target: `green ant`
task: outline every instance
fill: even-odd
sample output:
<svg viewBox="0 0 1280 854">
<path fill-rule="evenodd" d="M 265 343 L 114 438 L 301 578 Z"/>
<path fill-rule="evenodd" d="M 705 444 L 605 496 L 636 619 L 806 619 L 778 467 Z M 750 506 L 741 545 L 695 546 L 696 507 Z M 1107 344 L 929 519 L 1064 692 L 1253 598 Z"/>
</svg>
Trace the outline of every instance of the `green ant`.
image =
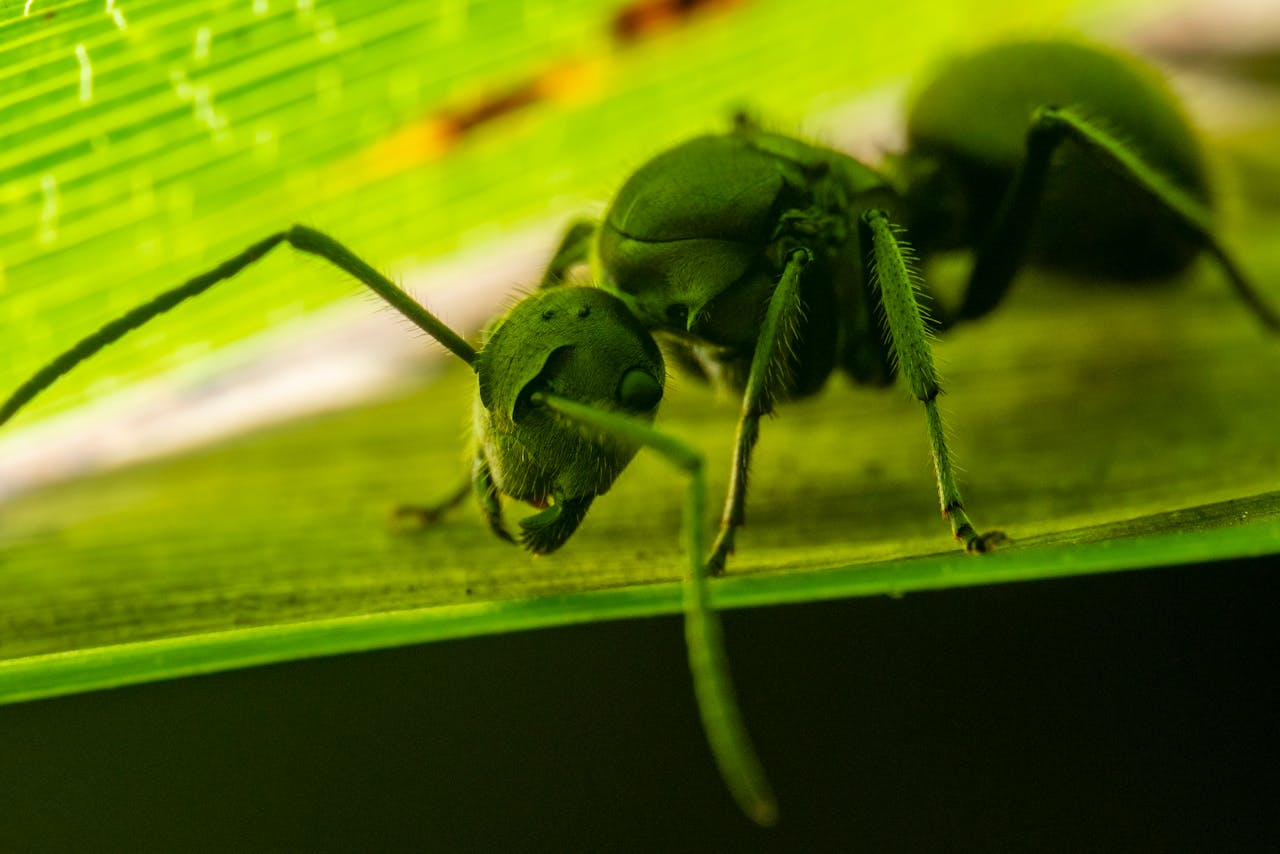
<svg viewBox="0 0 1280 854">
<path fill-rule="evenodd" d="M 640 447 L 650 447 L 687 474 L 685 608 L 687 646 L 700 712 L 720 770 L 743 811 L 761 824 L 774 821 L 776 805 L 746 732 L 729 681 L 718 618 L 709 605 L 708 575 L 722 572 L 744 515 L 747 474 L 761 419 L 780 401 L 814 393 L 838 367 L 860 384 L 888 385 L 899 371 L 924 408 L 943 514 L 968 552 L 985 552 L 1004 538 L 999 531 L 979 533 L 966 514 L 936 404 L 940 388 L 930 349 L 930 334 L 985 314 L 999 303 L 1019 268 L 1028 262 L 1088 276 L 1157 277 L 1177 273 L 1204 251 L 1216 260 L 1239 295 L 1269 329 L 1280 330 L 1280 319 L 1245 279 L 1212 232 L 1207 172 L 1191 129 L 1161 78 L 1132 59 L 1068 41 L 1000 45 L 956 62 L 917 94 L 908 118 L 908 147 L 883 175 L 848 156 L 740 122 L 730 133 L 699 137 L 653 158 L 626 182 L 600 222 L 576 222 L 566 233 L 537 290 L 489 326 L 478 350 L 333 238 L 301 225 L 267 237 L 235 257 L 116 319 L 50 362 L 0 406 L 0 425 L 68 370 L 135 328 L 245 269 L 281 243 L 328 260 L 367 286 L 476 371 L 475 452 L 469 488 L 437 506 L 402 508 L 399 514 L 428 522 L 472 490 L 493 532 L 510 541 L 499 502 L 503 495 L 543 508 L 520 522 L 522 542 L 533 553 L 550 553 L 568 541 L 596 497 L 606 492 Z M 742 393 L 734 461 L 719 534 L 707 560 L 701 523 L 705 501 L 704 461 L 696 450 L 651 426 L 664 390 L 665 366 L 654 332 L 680 364 Z M 976 256 L 962 300 L 954 310 L 921 307 L 932 299 L 915 270 L 916 253 L 898 236 L 906 229 L 921 254 L 968 247 Z M 598 288 L 563 284 L 570 269 L 587 262 Z"/>
</svg>

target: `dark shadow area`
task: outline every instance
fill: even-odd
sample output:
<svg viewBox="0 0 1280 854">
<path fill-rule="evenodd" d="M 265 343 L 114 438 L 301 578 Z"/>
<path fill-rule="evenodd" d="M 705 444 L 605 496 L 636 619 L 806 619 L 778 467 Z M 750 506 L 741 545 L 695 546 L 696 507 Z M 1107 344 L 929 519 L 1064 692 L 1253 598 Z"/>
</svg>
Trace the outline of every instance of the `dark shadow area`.
<svg viewBox="0 0 1280 854">
<path fill-rule="evenodd" d="M 1276 601 L 1280 576 L 1265 559 L 1216 565 L 746 611 L 726 615 L 728 642 L 746 712 L 781 801 L 783 823 L 770 831 L 755 829 L 737 814 L 714 770 L 694 715 L 678 620 L 666 618 L 551 630 L 317 660 L 1 708 L 0 839 L 9 851 L 351 850 L 462 851 L 914 851 L 929 850 L 1142 851 L 1273 851 L 1280 842 Z"/>
</svg>

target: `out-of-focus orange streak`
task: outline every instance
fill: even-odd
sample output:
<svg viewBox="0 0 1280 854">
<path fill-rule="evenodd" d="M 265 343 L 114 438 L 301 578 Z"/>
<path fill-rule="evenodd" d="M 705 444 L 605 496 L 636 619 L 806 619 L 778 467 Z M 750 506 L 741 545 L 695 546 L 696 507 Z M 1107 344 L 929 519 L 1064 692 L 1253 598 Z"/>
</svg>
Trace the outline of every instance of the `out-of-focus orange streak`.
<svg viewBox="0 0 1280 854">
<path fill-rule="evenodd" d="M 637 0 L 616 12 L 612 24 L 612 36 L 618 43 L 627 44 L 688 24 L 689 19 L 710 11 L 727 9 L 741 5 L 745 0 Z"/>
<path fill-rule="evenodd" d="M 587 99 L 600 88 L 608 68 L 602 60 L 571 59 L 550 67 L 538 76 L 478 99 L 446 107 L 437 113 L 405 126 L 358 155 L 359 163 L 355 169 L 344 168 L 339 171 L 351 178 L 354 171 L 363 180 L 380 179 L 437 159 L 478 129 L 520 112 L 540 102 L 568 102 Z"/>
<path fill-rule="evenodd" d="M 335 178 L 327 183 L 334 195 L 369 181 L 386 178 L 440 158 L 479 129 L 523 111 L 541 102 L 563 103 L 589 100 L 602 90 L 613 63 L 612 46 L 630 47 L 639 41 L 668 32 L 709 11 L 740 7 L 746 0 L 637 0 L 618 11 L 610 20 L 608 38 L 600 40 L 604 48 L 596 55 L 563 59 L 531 77 L 480 97 L 445 105 L 439 110 L 399 129 L 335 169 Z"/>
</svg>

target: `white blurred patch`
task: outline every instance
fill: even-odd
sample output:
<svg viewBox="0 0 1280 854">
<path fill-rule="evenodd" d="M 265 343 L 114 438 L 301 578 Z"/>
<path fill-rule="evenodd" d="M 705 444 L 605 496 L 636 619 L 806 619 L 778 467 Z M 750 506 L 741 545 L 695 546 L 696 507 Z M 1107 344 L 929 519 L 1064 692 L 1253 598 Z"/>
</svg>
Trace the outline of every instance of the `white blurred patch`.
<svg viewBox="0 0 1280 854">
<path fill-rule="evenodd" d="M 1248 52 L 1280 46 L 1280 4 L 1272 0 L 1198 0 L 1177 5 L 1140 26 L 1132 39 L 1135 49 L 1145 52 L 1166 53 L 1193 51 Z"/>
</svg>

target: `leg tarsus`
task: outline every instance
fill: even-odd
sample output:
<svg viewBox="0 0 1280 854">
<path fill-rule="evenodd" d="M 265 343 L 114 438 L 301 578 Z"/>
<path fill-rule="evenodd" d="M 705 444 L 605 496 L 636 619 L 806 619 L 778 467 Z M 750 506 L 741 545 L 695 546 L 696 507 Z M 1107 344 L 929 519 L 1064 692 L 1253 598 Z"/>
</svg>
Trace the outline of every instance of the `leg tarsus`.
<svg viewBox="0 0 1280 854">
<path fill-rule="evenodd" d="M 712 551 L 708 561 L 708 571 L 711 576 L 720 576 L 724 575 L 727 558 L 735 552 L 735 537 L 737 526 L 733 525 L 723 524 L 713 545 Z"/>
<path fill-rule="evenodd" d="M 975 534 L 965 539 L 965 549 L 968 554 L 983 554 L 995 551 L 997 547 L 1009 542 L 1009 538 L 1001 530 L 992 530 L 980 535 Z"/>
<path fill-rule="evenodd" d="M 475 495 L 490 530 L 499 538 L 513 544 L 517 542 L 505 527 L 499 496 L 487 464 L 481 456 L 477 456 L 473 464 L 471 476 L 456 490 L 437 502 L 429 505 L 401 504 L 392 509 L 392 524 L 402 529 L 424 529 L 438 523 L 445 514 L 459 505 L 469 493 Z"/>
<path fill-rule="evenodd" d="M 471 484 L 469 478 L 456 490 L 436 503 L 425 505 L 401 504 L 394 507 L 391 516 L 393 525 L 421 529 L 434 525 L 448 512 L 459 505 L 471 490 Z"/>
<path fill-rule="evenodd" d="M 944 517 L 950 521 L 955 538 L 963 544 L 966 552 L 970 554 L 983 554 L 993 551 L 999 546 L 1009 541 L 1007 537 L 1001 530 L 994 530 L 983 533 L 978 533 L 962 507 L 953 507 L 944 513 Z"/>
</svg>

